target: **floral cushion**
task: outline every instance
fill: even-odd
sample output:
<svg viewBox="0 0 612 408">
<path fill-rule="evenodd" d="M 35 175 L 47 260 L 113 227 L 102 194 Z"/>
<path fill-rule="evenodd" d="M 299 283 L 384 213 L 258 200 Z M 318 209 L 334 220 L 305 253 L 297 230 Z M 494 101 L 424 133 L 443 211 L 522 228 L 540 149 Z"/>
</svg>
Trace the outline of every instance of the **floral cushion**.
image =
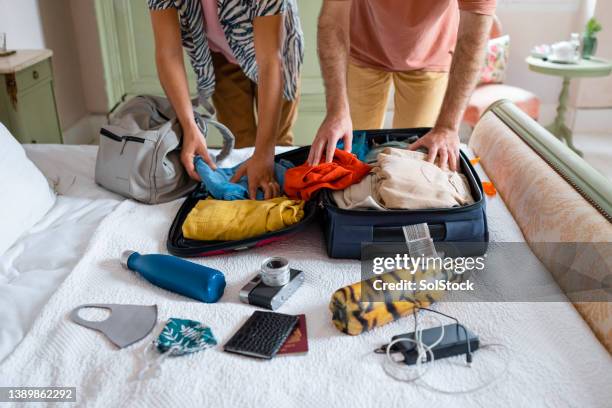
<svg viewBox="0 0 612 408">
<path fill-rule="evenodd" d="M 486 52 L 485 62 L 481 72 L 480 84 L 502 83 L 505 77 L 506 69 L 508 62 L 509 54 L 510 38 L 508 34 L 503 36 L 489 40 Z"/>
<path fill-rule="evenodd" d="M 576 285 L 577 280 L 584 279 L 605 282 L 612 280 L 609 263 L 612 258 L 612 224 L 546 163 L 508 127 L 500 121 L 494 113 L 488 112 L 481 119 L 473 131 L 469 144 L 477 155 L 481 158 L 480 162 L 514 217 L 533 252 L 540 259 L 555 278 L 562 289 Z M 567 294 L 603 345 L 612 353 L 612 302 L 584 302 L 585 298 L 575 299 Z M 582 256 L 585 252 L 578 252 L 566 262 L 559 262 L 565 255 L 569 243 L 593 243 L 581 247 L 595 252 L 597 256 Z"/>
</svg>

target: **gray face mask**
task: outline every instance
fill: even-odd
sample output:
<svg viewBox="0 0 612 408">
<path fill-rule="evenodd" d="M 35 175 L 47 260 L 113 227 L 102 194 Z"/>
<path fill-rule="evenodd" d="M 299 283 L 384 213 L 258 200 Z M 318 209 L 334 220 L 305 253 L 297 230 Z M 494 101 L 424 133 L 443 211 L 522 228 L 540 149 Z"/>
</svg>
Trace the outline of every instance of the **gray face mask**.
<svg viewBox="0 0 612 408">
<path fill-rule="evenodd" d="M 157 318 L 157 306 L 130 305 L 112 304 L 86 304 L 75 308 L 70 314 L 70 318 L 76 323 L 82 326 L 102 332 L 113 343 L 121 349 L 135 343 L 145 337 L 152 331 L 155 326 Z M 106 320 L 100 321 L 89 321 L 84 319 L 79 316 L 79 311 L 84 308 L 97 308 L 110 310 L 110 315 Z"/>
</svg>

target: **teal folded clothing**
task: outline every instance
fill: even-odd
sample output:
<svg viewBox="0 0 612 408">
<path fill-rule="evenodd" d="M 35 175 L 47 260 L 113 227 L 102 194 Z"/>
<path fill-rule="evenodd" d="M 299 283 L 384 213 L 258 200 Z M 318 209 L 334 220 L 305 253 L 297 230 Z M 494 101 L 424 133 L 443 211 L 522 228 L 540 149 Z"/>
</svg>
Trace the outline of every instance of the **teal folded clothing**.
<svg viewBox="0 0 612 408">
<path fill-rule="evenodd" d="M 208 166 L 200 156 L 196 156 L 194 163 L 196 170 L 208 192 L 213 198 L 221 200 L 240 200 L 249 198 L 248 189 L 248 178 L 244 176 L 236 183 L 229 182 L 242 163 L 232 168 L 220 168 L 213 170 Z M 286 160 L 281 160 L 275 164 L 274 172 L 276 180 L 281 188 L 283 187 L 286 170 L 294 167 L 293 163 Z M 264 200 L 264 193 L 258 189 L 256 200 Z"/>
<path fill-rule="evenodd" d="M 373 142 L 371 146 L 370 145 L 365 131 L 355 131 L 353 137 L 351 153 L 355 154 L 360 161 L 363 161 L 369 164 L 375 163 L 378 155 L 384 148 L 389 147 L 405 149 L 411 144 L 418 140 L 418 136 L 412 136 L 400 141 L 394 140 L 388 140 L 382 143 Z M 344 149 L 344 141 L 340 140 L 337 144 L 338 149 Z M 419 151 L 425 152 L 427 150 L 419 149 Z"/>
<path fill-rule="evenodd" d="M 365 161 L 366 156 L 370 149 L 366 136 L 366 131 L 356 131 L 353 135 L 351 153 L 355 154 L 360 161 Z M 340 140 L 337 144 L 337 148 L 343 150 L 344 148 L 344 141 Z"/>
</svg>

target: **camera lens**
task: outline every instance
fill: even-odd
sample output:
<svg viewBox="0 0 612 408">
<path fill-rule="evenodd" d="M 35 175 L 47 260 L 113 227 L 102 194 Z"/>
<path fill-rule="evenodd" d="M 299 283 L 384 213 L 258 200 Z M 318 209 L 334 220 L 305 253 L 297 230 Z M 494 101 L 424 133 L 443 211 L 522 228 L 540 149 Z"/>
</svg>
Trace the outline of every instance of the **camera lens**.
<svg viewBox="0 0 612 408">
<path fill-rule="evenodd" d="M 280 259 L 273 259 L 266 264 L 268 269 L 278 269 L 283 267 L 286 266 Z"/>
<path fill-rule="evenodd" d="M 266 260 L 262 263 L 261 270 L 261 274 L 263 283 L 269 286 L 283 286 L 290 282 L 290 273 L 289 262 L 286 258 L 280 257 L 274 257 Z"/>
</svg>

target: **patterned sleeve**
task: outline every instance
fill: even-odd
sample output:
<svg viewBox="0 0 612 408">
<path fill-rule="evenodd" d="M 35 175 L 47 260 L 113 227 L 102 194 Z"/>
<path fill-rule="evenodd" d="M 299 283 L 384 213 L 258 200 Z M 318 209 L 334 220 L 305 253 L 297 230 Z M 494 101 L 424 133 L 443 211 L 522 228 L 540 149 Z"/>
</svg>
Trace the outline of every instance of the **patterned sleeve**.
<svg viewBox="0 0 612 408">
<path fill-rule="evenodd" d="M 175 7 L 175 0 L 147 0 L 148 6 L 150 10 L 162 10 L 171 8 Z"/>
<path fill-rule="evenodd" d="M 286 2 L 291 0 L 255 0 L 256 4 L 256 16 L 259 17 L 274 15 L 283 14 L 287 8 Z"/>
</svg>

